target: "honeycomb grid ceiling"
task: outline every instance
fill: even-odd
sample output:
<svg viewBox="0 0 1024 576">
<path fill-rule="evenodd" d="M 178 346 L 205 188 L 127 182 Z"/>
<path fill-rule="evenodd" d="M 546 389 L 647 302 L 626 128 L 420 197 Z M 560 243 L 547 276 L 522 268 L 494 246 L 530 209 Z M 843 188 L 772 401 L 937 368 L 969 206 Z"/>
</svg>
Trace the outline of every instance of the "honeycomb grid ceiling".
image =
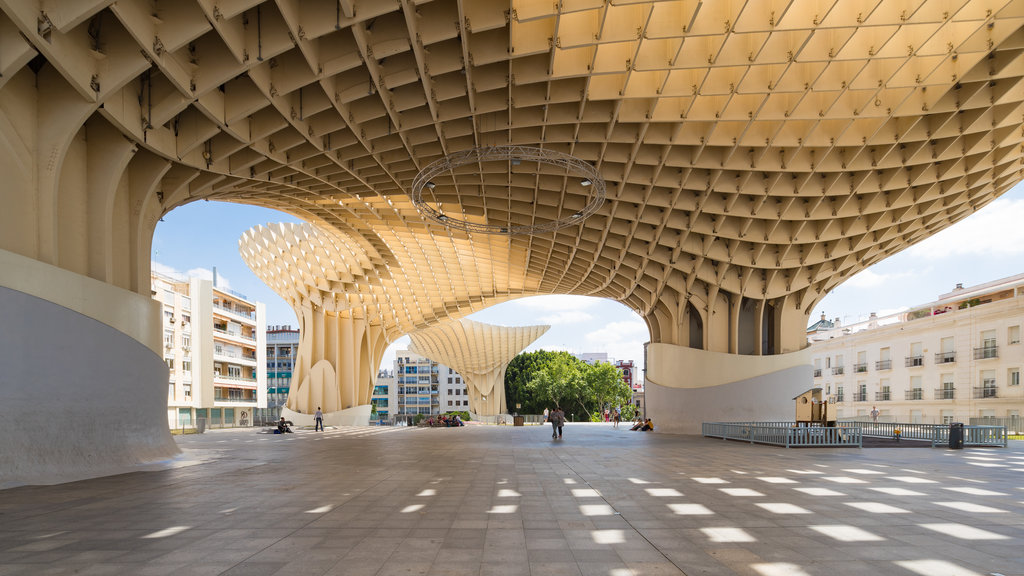
<svg viewBox="0 0 1024 576">
<path fill-rule="evenodd" d="M 201 198 L 263 205 L 299 216 L 335 240 L 323 243 L 319 262 L 339 256 L 345 263 L 305 267 L 309 276 L 278 282 L 278 288 L 317 287 L 315 298 L 351 286 L 332 276 L 348 266 L 370 271 L 372 279 L 404 267 L 397 290 L 410 313 L 390 321 L 404 330 L 466 311 L 459 306 L 531 294 L 572 293 L 613 298 L 646 316 L 663 303 L 722 292 L 760 299 L 790 298 L 804 312 L 850 275 L 966 217 L 1023 179 L 1024 0 L 761 0 L 738 1 L 459 0 L 188 0 L 51 2 L 0 0 L 0 29 L 8 31 L 0 64 L 0 88 L 38 52 L 83 99 L 97 102 L 97 113 L 150 154 L 174 162 L 162 183 L 164 211 Z M 484 238 L 426 223 L 406 195 L 418 170 L 444 155 L 473 147 L 506 144 L 537 145 L 592 162 L 608 183 L 608 200 L 599 211 L 578 225 L 537 236 Z M 446 213 L 498 225 L 544 223 L 578 211 L 586 200 L 574 178 L 556 170 L 509 162 L 460 169 L 438 183 L 434 199 Z M 346 297 L 383 299 L 384 287 Z"/>
</svg>

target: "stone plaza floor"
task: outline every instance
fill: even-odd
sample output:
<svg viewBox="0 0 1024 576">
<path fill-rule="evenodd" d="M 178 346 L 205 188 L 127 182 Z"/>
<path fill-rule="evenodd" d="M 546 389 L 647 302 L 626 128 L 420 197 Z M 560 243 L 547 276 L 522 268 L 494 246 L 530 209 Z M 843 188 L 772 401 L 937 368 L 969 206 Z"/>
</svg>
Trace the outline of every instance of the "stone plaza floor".
<svg viewBox="0 0 1024 576">
<path fill-rule="evenodd" d="M 24 486 L 0 491 L 0 574 L 265 575 L 613 576 L 687 574 L 781 576 L 914 575 L 1024 575 L 1024 441 L 994 449 L 789 449 L 686 436 L 613 430 L 610 425 L 569 424 L 562 441 L 552 442 L 549 427 L 353 428 L 282 435 L 257 434 L 253 429 L 220 430 L 177 438 L 184 456 L 160 469 L 50 486 Z"/>
</svg>

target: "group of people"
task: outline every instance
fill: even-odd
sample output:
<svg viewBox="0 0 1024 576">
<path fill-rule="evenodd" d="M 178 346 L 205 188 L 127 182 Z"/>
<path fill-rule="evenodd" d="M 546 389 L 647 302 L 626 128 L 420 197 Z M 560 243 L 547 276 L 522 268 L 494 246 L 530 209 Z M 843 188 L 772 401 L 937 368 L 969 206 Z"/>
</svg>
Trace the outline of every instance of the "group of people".
<svg viewBox="0 0 1024 576">
<path fill-rule="evenodd" d="M 654 431 L 654 426 L 652 420 L 649 418 L 643 420 L 639 414 L 635 418 L 633 427 L 629 430 L 634 431 Z"/>
<path fill-rule="evenodd" d="M 621 420 L 621 411 L 619 407 L 615 407 L 610 409 L 605 409 L 603 414 L 605 422 L 613 422 L 613 428 L 618 428 L 619 424 Z"/>
</svg>

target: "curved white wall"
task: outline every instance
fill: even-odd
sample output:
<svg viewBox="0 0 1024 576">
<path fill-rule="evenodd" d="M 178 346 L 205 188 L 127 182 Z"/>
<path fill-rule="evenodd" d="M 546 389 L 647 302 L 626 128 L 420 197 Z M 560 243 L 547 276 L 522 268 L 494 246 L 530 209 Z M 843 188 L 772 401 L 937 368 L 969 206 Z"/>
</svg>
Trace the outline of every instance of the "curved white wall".
<svg viewBox="0 0 1024 576">
<path fill-rule="evenodd" d="M 146 345 L 122 331 L 72 309 L 9 287 L 0 286 L 0 417 L 4 427 L 0 448 L 0 487 L 21 484 L 46 484 L 127 471 L 142 463 L 164 460 L 179 453 L 166 425 L 168 372 L 163 360 Z M 85 294 L 95 294 L 95 301 L 78 295 L 80 309 L 100 310 L 115 299 L 123 310 L 135 314 L 134 331 L 141 335 L 151 332 L 146 326 L 159 321 L 157 303 L 148 298 L 85 278 L 82 283 Z M 44 283 L 61 282 L 66 294 L 76 290 L 70 277 L 84 277 L 36 262 L 20 272 L 48 277 Z M 2 284 L 9 285 L 9 269 L 5 269 Z"/>
<path fill-rule="evenodd" d="M 718 353 L 665 344 L 650 344 L 648 348 L 645 393 L 646 411 L 659 431 L 693 434 L 700 434 L 702 422 L 733 421 L 793 420 L 795 416 L 794 397 L 813 386 L 813 370 L 806 350 L 789 354 L 765 356 L 752 356 Z"/>
</svg>

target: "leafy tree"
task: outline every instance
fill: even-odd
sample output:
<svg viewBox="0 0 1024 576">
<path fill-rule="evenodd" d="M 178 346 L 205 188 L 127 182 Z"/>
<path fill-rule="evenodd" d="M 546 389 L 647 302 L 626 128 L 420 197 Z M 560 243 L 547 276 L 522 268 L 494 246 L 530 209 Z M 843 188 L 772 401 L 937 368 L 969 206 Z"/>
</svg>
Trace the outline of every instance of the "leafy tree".
<svg viewBox="0 0 1024 576">
<path fill-rule="evenodd" d="M 613 364 L 601 362 L 593 365 L 587 365 L 584 374 L 585 387 L 588 395 L 589 404 L 598 412 L 602 412 L 605 406 L 616 406 L 627 404 L 631 397 L 631 391 L 628 385 L 624 381 L 621 373 Z"/>
<path fill-rule="evenodd" d="M 508 365 L 504 381 L 506 394 L 506 402 L 510 411 L 515 411 L 526 414 L 538 414 L 543 412 L 544 408 L 550 408 L 552 402 L 550 397 L 542 396 L 538 397 L 528 389 L 529 382 L 542 368 L 556 359 L 563 356 L 578 362 L 576 358 L 565 352 L 540 351 L 519 354 Z M 522 404 L 520 408 L 516 409 L 516 403 Z"/>
</svg>

